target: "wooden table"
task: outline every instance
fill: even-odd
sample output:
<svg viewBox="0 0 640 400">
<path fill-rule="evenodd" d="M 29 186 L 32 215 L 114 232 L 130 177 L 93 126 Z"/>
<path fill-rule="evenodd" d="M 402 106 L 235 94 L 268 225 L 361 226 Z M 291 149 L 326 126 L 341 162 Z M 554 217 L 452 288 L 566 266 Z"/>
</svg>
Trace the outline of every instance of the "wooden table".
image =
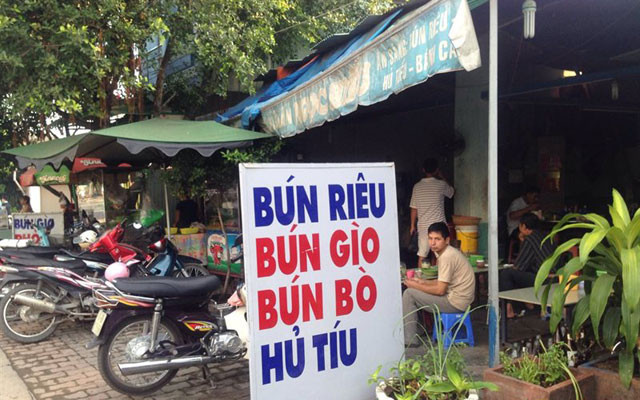
<svg viewBox="0 0 640 400">
<path fill-rule="evenodd" d="M 542 306 L 541 301 L 535 295 L 534 287 L 526 287 L 528 288 L 523 288 L 504 291 L 500 291 L 499 295 L 501 315 L 501 341 L 503 344 L 506 342 L 507 330 L 506 305 L 506 301 L 515 301 Z M 566 307 L 572 307 L 585 295 L 578 290 L 571 290 L 567 295 L 564 305 Z M 558 285 L 557 282 L 551 285 L 548 297 L 548 301 L 553 298 L 553 294 Z M 569 321 L 566 322 L 570 325 Z M 541 288 L 542 293 L 543 288 Z"/>
</svg>

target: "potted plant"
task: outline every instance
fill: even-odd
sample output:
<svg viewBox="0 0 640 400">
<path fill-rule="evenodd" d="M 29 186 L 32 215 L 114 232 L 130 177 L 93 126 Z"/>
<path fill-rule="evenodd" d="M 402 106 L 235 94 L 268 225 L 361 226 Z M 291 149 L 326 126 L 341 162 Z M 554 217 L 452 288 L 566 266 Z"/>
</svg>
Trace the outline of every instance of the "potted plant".
<svg viewBox="0 0 640 400">
<path fill-rule="evenodd" d="M 369 380 L 370 384 L 377 383 L 376 396 L 377 400 L 425 400 L 429 399 L 446 400 L 478 400 L 478 389 L 498 390 L 495 385 L 485 382 L 475 382 L 464 374 L 466 367 L 464 359 L 458 350 L 457 346 L 453 345 L 446 349 L 443 344 L 444 334 L 440 325 L 436 323 L 436 334 L 437 340 L 434 344 L 430 339 L 422 343 L 427 349 L 426 354 L 411 359 L 399 361 L 391 370 L 391 376 L 387 378 L 380 376 L 381 366 L 375 371 Z M 461 325 L 455 324 L 454 338 L 460 329 Z M 438 310 L 436 309 L 436 322 L 440 319 Z M 467 310 L 462 320 L 471 311 Z"/>
<path fill-rule="evenodd" d="M 575 395 L 576 400 L 583 399 L 596 399 L 593 395 L 595 387 L 595 381 L 592 373 L 586 371 L 572 370 L 567 367 L 568 362 L 565 350 L 567 346 L 560 341 L 547 350 L 541 342 L 542 352 L 534 356 L 527 355 L 514 360 L 503 353 L 500 354 L 501 365 L 485 370 L 483 377 L 486 381 L 493 382 L 499 388 L 498 392 L 485 394 L 484 399 L 497 400 L 517 399 L 524 400 L 565 400 Z"/>
<path fill-rule="evenodd" d="M 536 293 L 540 293 L 545 281 L 553 270 L 562 254 L 577 245 L 580 255 L 573 258 L 555 272 L 562 278 L 551 300 L 552 312 L 550 322 L 550 330 L 554 332 L 562 318 L 564 303 L 568 290 L 584 281 L 585 296 L 576 304 L 571 328 L 574 335 L 586 321 L 590 320 L 596 340 L 611 350 L 617 342 L 621 350 L 618 356 L 618 374 L 623 385 L 629 388 L 633 375 L 635 360 L 640 342 L 638 338 L 640 319 L 640 211 L 636 211 L 632 219 L 624 200 L 618 191 L 613 189 L 613 203 L 609 207 L 609 215 L 611 222 L 603 216 L 594 213 L 582 214 L 569 214 L 556 224 L 546 239 L 550 240 L 561 231 L 576 228 L 588 230 L 581 238 L 570 239 L 559 245 L 551 257 L 542 264 L 536 277 L 535 286 Z M 550 286 L 549 282 L 542 291 L 542 305 L 546 308 Z M 570 275 L 581 272 L 578 278 L 569 280 Z"/>
</svg>

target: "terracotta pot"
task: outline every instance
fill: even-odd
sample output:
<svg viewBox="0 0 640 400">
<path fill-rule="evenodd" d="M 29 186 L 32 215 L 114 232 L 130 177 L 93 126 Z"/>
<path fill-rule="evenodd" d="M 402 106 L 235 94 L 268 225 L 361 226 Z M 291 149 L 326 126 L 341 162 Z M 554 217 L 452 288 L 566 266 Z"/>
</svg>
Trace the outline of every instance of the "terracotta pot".
<svg viewBox="0 0 640 400">
<path fill-rule="evenodd" d="M 595 366 L 580 366 L 577 370 L 587 372 L 593 374 L 596 382 L 595 397 L 599 400 L 635 400 L 640 399 L 640 378 L 635 378 L 632 379 L 630 388 L 624 387 L 620 380 L 619 376 L 617 372 L 598 368 Z"/>
<path fill-rule="evenodd" d="M 482 380 L 494 383 L 499 387 L 499 391 L 493 392 L 484 389 L 482 398 L 492 400 L 558 400 L 575 399 L 574 389 L 570 379 L 546 388 L 526 382 L 507 376 L 502 373 L 503 368 L 501 365 L 495 368 L 485 369 Z M 594 374 L 588 371 L 581 370 L 572 368 L 571 370 L 579 384 L 584 400 L 601 400 L 594 395 L 596 386 Z"/>
</svg>

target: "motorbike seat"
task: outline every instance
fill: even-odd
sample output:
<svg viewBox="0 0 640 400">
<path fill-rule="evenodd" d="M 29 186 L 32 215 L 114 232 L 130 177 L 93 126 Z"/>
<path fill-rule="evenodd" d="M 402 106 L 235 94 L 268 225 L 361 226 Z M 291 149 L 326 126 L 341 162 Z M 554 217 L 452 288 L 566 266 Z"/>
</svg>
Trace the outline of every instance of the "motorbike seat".
<svg viewBox="0 0 640 400">
<path fill-rule="evenodd" d="M 29 246 L 31 247 L 19 248 L 2 248 L 2 253 L 14 257 L 36 257 L 53 258 L 53 256 L 59 252 L 60 248 L 49 247 Z"/>
<path fill-rule="evenodd" d="M 208 276 L 187 278 L 157 277 L 121 278 L 113 281 L 114 286 L 121 291 L 133 295 L 143 296 L 156 298 L 171 297 L 200 297 L 210 294 L 221 286 L 219 278 L 213 275 Z"/>
<path fill-rule="evenodd" d="M 85 270 L 86 265 L 83 261 L 79 260 L 62 261 L 58 261 L 50 259 L 41 258 L 37 258 L 14 258 L 6 260 L 10 264 L 20 266 L 41 267 L 46 266 L 50 267 L 63 268 L 73 270 Z"/>
<path fill-rule="evenodd" d="M 67 250 L 62 250 L 60 255 L 65 255 L 76 259 L 83 260 L 98 262 L 108 264 L 114 262 L 113 258 L 108 253 L 90 252 L 75 253 Z"/>
</svg>

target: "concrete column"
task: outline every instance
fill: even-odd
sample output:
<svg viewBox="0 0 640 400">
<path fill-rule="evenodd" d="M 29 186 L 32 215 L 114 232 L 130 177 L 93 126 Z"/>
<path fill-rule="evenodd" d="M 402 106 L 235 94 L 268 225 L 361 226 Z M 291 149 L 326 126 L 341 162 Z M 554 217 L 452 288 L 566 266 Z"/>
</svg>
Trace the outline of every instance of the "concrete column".
<svg viewBox="0 0 640 400">
<path fill-rule="evenodd" d="M 454 159 L 454 172 L 456 192 L 454 202 L 454 214 L 480 217 L 485 225 L 488 221 L 488 200 L 487 196 L 488 174 L 488 154 L 487 150 L 488 134 L 488 100 L 482 98 L 482 92 L 488 92 L 488 36 L 478 37 L 482 56 L 482 67 L 470 72 L 462 71 L 456 73 L 455 112 L 455 133 L 464 137 L 466 144 L 465 150 Z"/>
</svg>

